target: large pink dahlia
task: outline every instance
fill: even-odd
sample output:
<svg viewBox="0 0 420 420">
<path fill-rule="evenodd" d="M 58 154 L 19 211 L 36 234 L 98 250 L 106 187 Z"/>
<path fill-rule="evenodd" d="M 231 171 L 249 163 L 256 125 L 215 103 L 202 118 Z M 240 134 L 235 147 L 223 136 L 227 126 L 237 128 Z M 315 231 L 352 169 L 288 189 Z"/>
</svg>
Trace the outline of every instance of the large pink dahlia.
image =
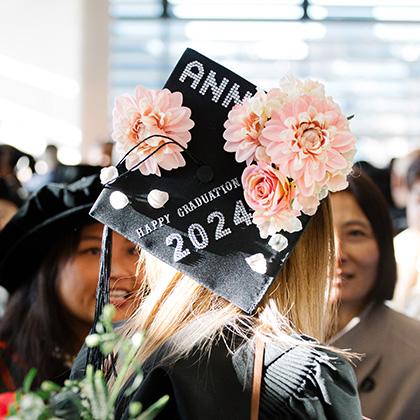
<svg viewBox="0 0 420 420">
<path fill-rule="evenodd" d="M 191 138 L 190 129 L 194 126 L 194 122 L 190 119 L 191 109 L 182 106 L 183 95 L 179 92 L 171 93 L 168 89 L 158 90 L 150 90 L 138 85 L 134 96 L 126 94 L 116 98 L 113 113 L 113 130 L 112 137 L 120 149 L 126 152 L 147 137 L 153 135 L 164 135 L 171 138 L 186 148 Z M 128 170 L 147 157 L 152 156 L 138 167 L 143 175 L 155 174 L 160 176 L 160 168 L 169 170 L 185 166 L 185 161 L 181 153 L 183 148 L 173 143 L 164 146 L 151 156 L 161 146 L 170 140 L 156 136 L 142 143 L 129 154 L 125 162 Z"/>
<path fill-rule="evenodd" d="M 246 161 L 248 166 L 253 160 L 263 160 L 268 158 L 265 153 L 265 149 L 261 144 L 260 137 L 266 123 L 271 117 L 272 110 L 280 106 L 283 102 L 284 96 L 279 89 L 273 89 L 266 93 L 263 91 L 259 91 L 251 98 L 246 100 L 241 104 L 235 105 L 229 113 L 228 118 L 224 124 L 225 130 L 223 136 L 226 141 L 224 146 L 224 150 L 235 153 L 235 158 L 237 162 L 241 162 Z"/>
<path fill-rule="evenodd" d="M 297 198 L 306 213 L 312 214 L 327 190 L 334 191 L 346 187 L 346 177 L 351 169 L 351 161 L 355 152 L 355 138 L 349 129 L 348 122 L 337 104 L 328 98 L 317 98 L 306 94 L 284 104 L 278 111 L 273 111 L 272 118 L 266 125 L 260 138 L 261 143 L 266 147 L 266 152 L 270 157 L 273 163 L 279 168 L 281 173 L 294 180 L 297 186 L 298 194 Z"/>
</svg>

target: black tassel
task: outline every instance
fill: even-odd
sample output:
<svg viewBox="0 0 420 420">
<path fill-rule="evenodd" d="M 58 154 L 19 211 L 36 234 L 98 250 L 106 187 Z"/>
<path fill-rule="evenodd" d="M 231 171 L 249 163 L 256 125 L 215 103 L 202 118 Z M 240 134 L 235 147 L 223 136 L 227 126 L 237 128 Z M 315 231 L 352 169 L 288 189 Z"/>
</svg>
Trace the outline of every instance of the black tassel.
<svg viewBox="0 0 420 420">
<path fill-rule="evenodd" d="M 112 231 L 109 227 L 105 225 L 103 230 L 99 277 L 96 294 L 96 303 L 94 320 L 92 328 L 90 333 L 96 333 L 96 326 L 106 304 L 110 303 L 110 279 L 111 271 L 112 249 Z M 88 348 L 86 364 L 90 364 L 93 365 L 94 369 L 103 369 L 105 362 L 105 358 L 98 347 Z M 112 355 L 110 360 L 113 360 Z"/>
</svg>

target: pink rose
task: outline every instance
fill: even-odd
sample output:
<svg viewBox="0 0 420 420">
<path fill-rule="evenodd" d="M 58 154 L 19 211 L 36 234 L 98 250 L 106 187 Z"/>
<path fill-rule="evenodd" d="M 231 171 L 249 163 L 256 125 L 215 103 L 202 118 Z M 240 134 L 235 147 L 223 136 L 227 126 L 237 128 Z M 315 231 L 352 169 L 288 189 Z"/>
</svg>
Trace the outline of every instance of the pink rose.
<svg viewBox="0 0 420 420">
<path fill-rule="evenodd" d="M 266 238 L 277 233 L 281 230 L 285 230 L 289 232 L 297 231 L 302 228 L 301 224 L 298 218 L 299 211 L 291 207 L 295 196 L 295 185 L 286 178 L 276 169 L 264 162 L 260 162 L 256 165 L 250 165 L 244 171 L 242 177 L 242 182 L 244 189 L 245 200 L 251 208 L 255 210 L 253 217 L 254 223 L 259 227 L 261 237 Z"/>
</svg>

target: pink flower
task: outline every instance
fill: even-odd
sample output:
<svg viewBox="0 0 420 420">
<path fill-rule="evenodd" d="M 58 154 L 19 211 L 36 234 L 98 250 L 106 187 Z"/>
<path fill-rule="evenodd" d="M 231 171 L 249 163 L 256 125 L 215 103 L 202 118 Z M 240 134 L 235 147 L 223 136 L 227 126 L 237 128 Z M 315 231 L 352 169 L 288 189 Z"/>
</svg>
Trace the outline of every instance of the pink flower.
<svg viewBox="0 0 420 420">
<path fill-rule="evenodd" d="M 122 151 L 127 152 L 142 140 L 151 135 L 164 135 L 173 139 L 186 148 L 191 138 L 190 129 L 194 126 L 194 122 L 190 119 L 191 113 L 190 109 L 182 106 L 183 95 L 179 92 L 171 93 L 168 89 L 158 90 L 150 90 L 138 85 L 134 96 L 126 94 L 116 98 L 113 113 L 113 130 L 112 137 Z M 181 153 L 182 149 L 178 145 L 171 143 L 163 147 L 140 165 L 139 169 L 143 175 L 155 174 L 160 176 L 160 168 L 171 170 L 185 165 L 185 161 Z M 150 155 L 170 140 L 160 137 L 153 137 L 140 145 L 129 154 L 125 162 L 128 170 Z"/>
<path fill-rule="evenodd" d="M 229 152 L 235 152 L 235 157 L 237 162 L 241 162 L 245 161 L 249 165 L 257 156 L 266 156 L 264 148 L 261 144 L 260 137 L 266 123 L 271 117 L 272 110 L 280 106 L 283 102 L 284 95 L 277 89 L 272 89 L 267 94 L 263 91 L 259 91 L 251 98 L 245 101 L 241 104 L 235 105 L 229 113 L 228 118 L 224 125 L 226 130 L 223 135 L 226 141 L 223 149 Z"/>
<path fill-rule="evenodd" d="M 349 129 L 348 122 L 338 106 L 330 99 L 303 95 L 285 104 L 277 111 L 273 112 L 271 120 L 267 123 L 260 139 L 272 161 L 279 169 L 281 173 L 294 180 L 298 190 L 297 199 L 306 214 L 313 214 L 321 198 L 326 195 L 327 190 L 334 191 L 345 187 L 347 174 L 351 171 L 351 162 L 355 152 L 355 138 Z"/>
<path fill-rule="evenodd" d="M 291 182 L 277 170 L 270 165 L 264 162 L 260 162 L 256 165 L 250 165 L 244 171 L 242 177 L 242 183 L 244 190 L 245 199 L 249 206 L 255 210 L 253 217 L 253 222 L 259 227 L 261 238 L 266 238 L 277 233 L 282 230 L 293 232 L 301 229 L 302 225 L 298 218 L 299 211 L 291 207 L 295 194 L 295 185 Z"/>
<path fill-rule="evenodd" d="M 5 392 L 0 394 L 0 420 L 6 419 L 9 413 L 9 409 L 11 405 L 13 405 L 16 401 L 16 393 L 14 392 Z"/>
<path fill-rule="evenodd" d="M 307 80 L 302 80 L 298 79 L 292 75 L 289 75 L 281 79 L 280 84 L 280 89 L 286 94 L 289 101 L 295 99 L 300 96 L 305 95 L 309 95 L 321 99 L 325 99 L 325 90 L 323 84 L 309 79 Z"/>
</svg>

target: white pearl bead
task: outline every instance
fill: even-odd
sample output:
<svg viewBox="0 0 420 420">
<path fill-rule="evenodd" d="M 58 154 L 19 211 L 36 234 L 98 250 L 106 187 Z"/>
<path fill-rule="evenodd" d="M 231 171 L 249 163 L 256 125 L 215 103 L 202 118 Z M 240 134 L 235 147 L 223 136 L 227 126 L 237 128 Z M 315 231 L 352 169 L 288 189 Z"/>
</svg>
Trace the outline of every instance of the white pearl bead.
<svg viewBox="0 0 420 420">
<path fill-rule="evenodd" d="M 127 196 L 123 193 L 119 191 L 113 191 L 110 196 L 109 199 L 111 205 L 114 209 L 118 210 L 123 208 L 126 207 L 129 202 L 129 200 Z"/>
<path fill-rule="evenodd" d="M 109 183 L 110 181 L 114 180 L 119 176 L 117 168 L 113 166 L 109 166 L 109 167 L 102 168 L 100 174 L 100 180 L 103 185 Z"/>
<path fill-rule="evenodd" d="M 261 274 L 265 274 L 267 270 L 267 263 L 263 254 L 262 253 L 258 253 L 244 259 L 246 260 L 246 261 L 253 271 L 254 271 Z"/>
<path fill-rule="evenodd" d="M 147 197 L 147 200 L 151 207 L 158 209 L 163 207 L 169 199 L 169 194 L 166 192 L 155 189 L 151 191 L 150 191 Z"/>
<path fill-rule="evenodd" d="M 284 236 L 280 234 L 276 234 L 272 236 L 271 237 L 268 243 L 272 248 L 278 252 L 280 252 L 286 248 L 287 248 L 288 244 L 288 239 Z"/>
</svg>

